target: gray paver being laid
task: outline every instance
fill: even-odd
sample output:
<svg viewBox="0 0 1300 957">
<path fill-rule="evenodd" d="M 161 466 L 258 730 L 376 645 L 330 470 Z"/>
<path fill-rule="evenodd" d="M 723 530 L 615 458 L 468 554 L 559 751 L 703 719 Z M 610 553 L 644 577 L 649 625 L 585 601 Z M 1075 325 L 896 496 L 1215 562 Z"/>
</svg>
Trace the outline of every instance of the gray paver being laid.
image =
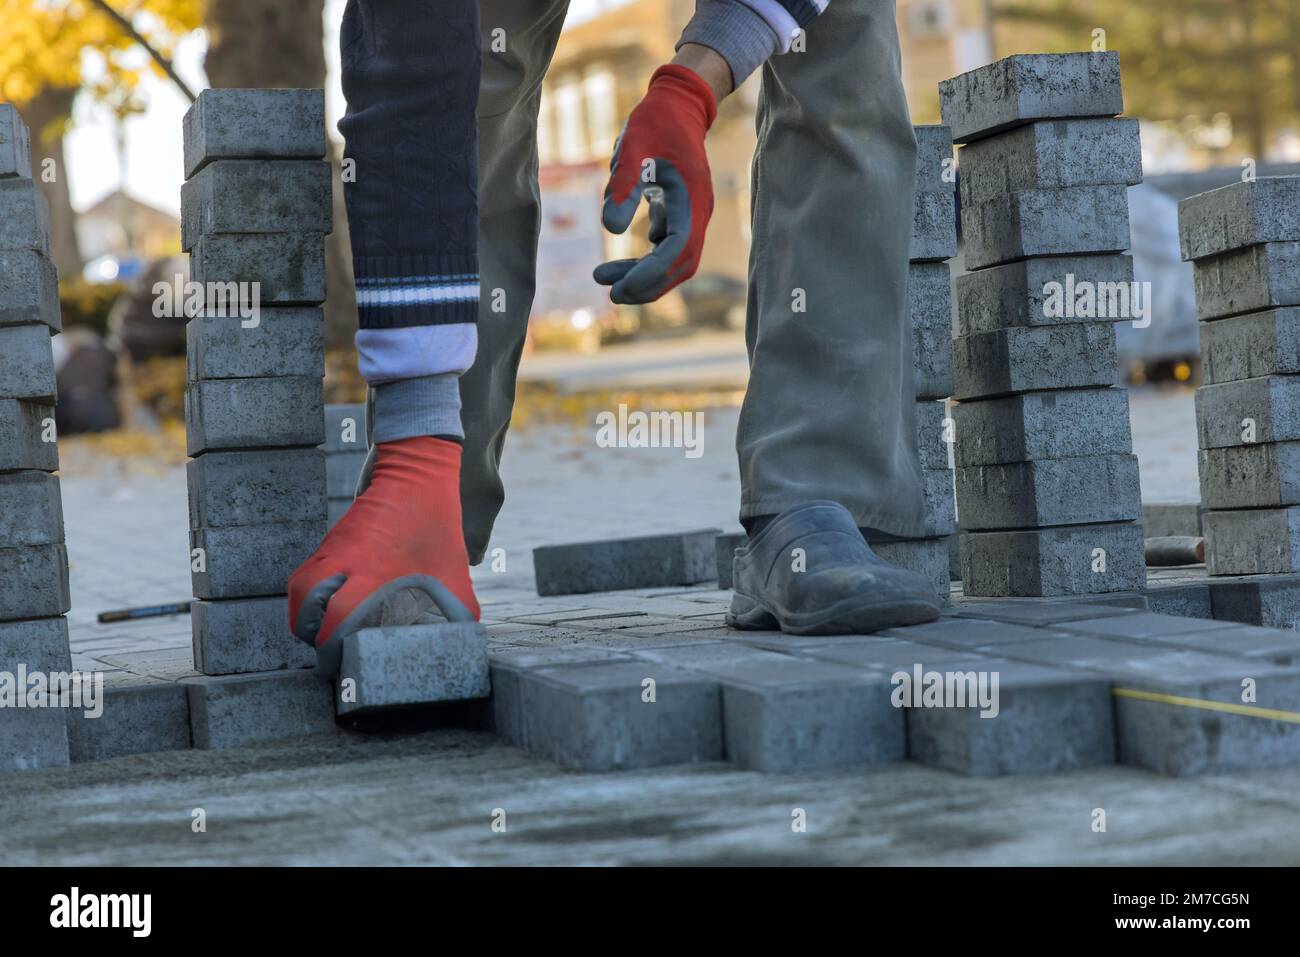
<svg viewBox="0 0 1300 957">
<path fill-rule="evenodd" d="M 0 621 L 53 617 L 67 613 L 71 605 L 66 547 L 61 543 L 7 548 L 0 548 Z"/>
<path fill-rule="evenodd" d="M 293 636 L 288 627 L 288 599 L 279 595 L 262 598 L 222 600 L 195 600 L 191 608 L 194 668 L 207 676 L 270 671 L 288 668 L 309 668 L 316 664 L 316 656 L 312 647 Z"/>
<path fill-rule="evenodd" d="M 319 303 L 325 300 L 325 272 L 324 233 L 273 233 L 269 234 L 234 234 L 201 236 L 190 250 L 191 280 L 205 286 L 212 282 L 232 282 L 249 284 L 236 291 L 252 299 L 253 288 L 251 284 L 256 283 L 257 300 L 264 306 L 287 306 Z"/>
<path fill-rule="evenodd" d="M 923 679 L 937 688 L 952 687 L 955 705 L 942 698 L 938 706 L 910 707 L 906 711 L 909 755 L 916 762 L 974 776 L 1017 774 L 1041 774 L 1113 764 L 1117 756 L 1110 682 L 1102 677 L 988 657 L 977 664 L 956 665 L 946 670 L 944 684 L 926 674 Z"/>
<path fill-rule="evenodd" d="M 354 404 L 328 404 L 324 407 L 325 423 L 325 439 L 323 447 L 326 452 L 363 452 L 367 451 L 366 404 L 356 403 Z"/>
<path fill-rule="evenodd" d="M 255 743 L 298 736 L 336 733 L 333 686 L 312 670 L 286 670 L 259 674 L 216 677 L 196 677 L 181 679 L 188 692 L 193 747 L 205 749 L 239 747 Z"/>
<path fill-rule="evenodd" d="M 1300 507 L 1293 506 L 1284 508 L 1208 511 L 1204 514 L 1206 564 L 1210 575 L 1286 574 L 1300 572 Z"/>
<path fill-rule="evenodd" d="M 1300 504 L 1300 442 L 1292 441 L 1206 449 L 1199 451 L 1199 477 L 1202 503 L 1209 509 L 1265 508 Z"/>
<path fill-rule="evenodd" d="M 714 580 L 716 573 L 716 540 L 718 528 L 682 533 L 538 547 L 533 554 L 538 594 L 544 596 L 674 585 L 687 585 Z"/>
<path fill-rule="evenodd" d="M 0 326 L 0 382 L 0 399 L 20 399 L 49 404 L 54 403 L 57 390 L 53 356 L 50 339 L 51 328 L 43 324 Z"/>
<path fill-rule="evenodd" d="M 1292 375 L 1300 373 L 1300 307 L 1286 307 L 1200 323 L 1200 345 L 1204 383 L 1211 384 L 1272 375 Z"/>
<path fill-rule="evenodd" d="M 1115 329 L 1110 323 L 1075 323 L 1049 326 L 1015 327 L 962 337 L 953 341 L 955 398 L 975 399 L 1031 391 L 1111 386 L 1117 381 L 1118 367 Z"/>
<path fill-rule="evenodd" d="M 1123 111 L 1119 54 L 1112 52 L 1014 55 L 940 82 L 940 111 L 956 142 L 964 143 L 1036 120 L 1113 116 Z"/>
<path fill-rule="evenodd" d="M 1137 118 L 1082 118 L 1034 123 L 971 144 L 961 151 L 960 192 L 963 206 L 977 204 L 1003 194 L 1028 189 L 1060 188 L 1105 185 L 1134 185 L 1142 181 L 1141 149 Z"/>
<path fill-rule="evenodd" d="M 194 529 L 190 534 L 191 555 L 195 556 L 195 548 L 201 550 L 201 556 L 191 558 L 193 593 L 196 598 L 224 599 L 280 595 L 285 594 L 289 575 L 315 551 L 325 534 L 325 519 L 269 523 L 254 525 Z"/>
<path fill-rule="evenodd" d="M 266 378 L 206 380 L 191 384 L 186 393 L 187 453 L 196 456 L 206 451 L 285 446 L 318 446 L 323 440 L 323 384 L 319 377 L 280 377 Z"/>
<path fill-rule="evenodd" d="M 302 448 L 231 452 L 210 452 L 186 463 L 190 529 L 264 524 L 273 522 L 320 521 L 326 517 L 326 455 L 318 449 Z"/>
<path fill-rule="evenodd" d="M 59 543 L 64 541 L 63 511 L 58 477 L 46 472 L 27 470 L 0 474 L 0 548 Z"/>
<path fill-rule="evenodd" d="M 645 661 L 600 663 L 550 667 L 522 667 L 497 661 L 492 664 L 493 707 L 497 731 L 509 741 L 545 756 L 572 770 L 600 771 L 719 760 L 723 757 L 722 694 L 715 679 Z"/>
<path fill-rule="evenodd" d="M 30 151 L 30 133 L 14 105 L 0 102 L 0 178 L 16 177 L 23 178 L 31 178 Z"/>
<path fill-rule="evenodd" d="M 353 503 L 353 499 L 349 497 L 345 499 L 329 499 L 327 502 L 327 524 L 330 529 L 341 520 Z"/>
<path fill-rule="evenodd" d="M 1267 442 L 1277 442 L 1300 439 L 1300 376 L 1277 376 L 1201 386 L 1195 394 L 1197 428 L 1200 448 L 1204 449 Z"/>
<path fill-rule="evenodd" d="M 363 629 L 344 637 L 335 709 L 340 716 L 399 707 L 486 698 L 490 692 L 487 640 L 484 626 L 475 622 L 463 622 Z"/>
<path fill-rule="evenodd" d="M 1295 631 L 1300 630 L 1300 576 L 1290 575 L 1258 576 L 1236 580 L 1213 581 L 1208 584 L 1214 619 Z"/>
<path fill-rule="evenodd" d="M 1140 489 L 1137 457 L 1131 455 L 1112 455 L 1081 458 L 1051 459 L 956 469 L 956 494 L 963 529 L 973 531 L 1136 520 L 1140 515 Z"/>
<path fill-rule="evenodd" d="M 1028 259 L 963 274 L 956 279 L 957 317 L 957 335 L 962 336 L 1016 326 L 1050 325 L 1099 320 L 1118 321 L 1135 318 L 1132 299 L 1133 265 L 1131 257 L 1125 254 L 1051 257 Z"/>
<path fill-rule="evenodd" d="M 189 178 L 208 162 L 218 159 L 310 159 L 324 157 L 326 147 L 324 131 L 324 91 L 317 89 L 208 89 L 202 91 L 185 115 L 183 127 L 184 175 Z"/>
<path fill-rule="evenodd" d="M 256 317 L 245 319 L 237 315 L 203 315 L 190 320 L 186 327 L 187 369 L 189 380 L 303 376 L 321 378 L 324 373 L 324 323 L 322 309 L 310 307 L 268 307 L 257 310 Z"/>
<path fill-rule="evenodd" d="M 75 710 L 68 712 L 68 734 L 70 758 L 74 762 L 103 760 L 127 755 L 189 749 L 191 741 L 189 707 L 187 689 L 181 683 L 114 671 L 104 677 L 102 714 L 92 717 Z"/>
<path fill-rule="evenodd" d="M 965 264 L 968 269 L 978 269 L 1034 256 L 1121 252 L 1130 246 L 1130 228 L 1126 186 L 1104 185 L 1046 189 L 1030 189 L 995 197 L 961 209 Z"/>
<path fill-rule="evenodd" d="M 358 452 L 341 452 L 327 453 L 325 459 L 325 486 L 328 497 L 335 500 L 344 499 L 351 502 L 354 498 L 367 456 L 365 451 Z"/>
<path fill-rule="evenodd" d="M 955 464 L 959 467 L 1044 459 L 1131 453 L 1132 441 L 1128 397 L 1126 389 L 1100 388 L 1015 395 L 985 400 L 961 402 L 953 407 Z"/>
<path fill-rule="evenodd" d="M 49 215 L 47 202 L 31 179 L 13 178 L 0 178 L 0 250 L 31 250 L 49 256 Z"/>
<path fill-rule="evenodd" d="M 303 233 L 328 234 L 331 230 L 331 166 L 324 160 L 223 160 L 213 161 L 182 185 L 182 249 L 189 252 L 201 236 L 229 234 Z"/>
<path fill-rule="evenodd" d="M 1300 241 L 1300 176 L 1277 176 L 1239 182 L 1183 199 L 1178 210 L 1180 245 L 1183 260 L 1195 260 L 1262 243 Z"/>
<path fill-rule="evenodd" d="M 966 594 L 992 597 L 1065 595 L 1138 590 L 1145 586 L 1146 568 L 1141 526 L 1128 523 L 1109 524 L 1064 526 L 1025 530 L 963 533 L 961 546 L 964 590 Z"/>
<path fill-rule="evenodd" d="M 1208 320 L 1277 307 L 1300 304 L 1300 242 L 1272 242 L 1198 260 L 1193 265 L 1193 278 L 1198 320 Z"/>
<path fill-rule="evenodd" d="M 956 208 L 954 198 L 950 192 L 930 191 L 919 191 L 914 194 L 914 219 L 909 256 L 911 263 L 937 262 L 954 257 L 957 253 Z"/>
<path fill-rule="evenodd" d="M 52 262 L 42 254 L 29 250 L 0 250 L 0 326 L 41 323 L 56 331 L 62 329 L 57 285 L 57 272 Z"/>
</svg>

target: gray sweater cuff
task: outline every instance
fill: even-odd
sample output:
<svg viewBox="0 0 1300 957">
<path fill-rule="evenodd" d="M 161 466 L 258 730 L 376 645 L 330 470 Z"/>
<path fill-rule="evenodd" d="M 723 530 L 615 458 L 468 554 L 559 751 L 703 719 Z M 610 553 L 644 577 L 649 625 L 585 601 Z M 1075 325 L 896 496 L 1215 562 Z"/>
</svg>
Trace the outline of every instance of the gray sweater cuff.
<svg viewBox="0 0 1300 957">
<path fill-rule="evenodd" d="M 448 373 L 379 384 L 374 387 L 374 419 L 371 443 L 376 444 L 420 436 L 448 436 L 463 438 L 460 409 L 459 375 Z"/>
<path fill-rule="evenodd" d="M 711 48 L 726 60 L 731 70 L 734 87 L 739 87 L 744 80 L 780 49 L 777 35 L 762 17 L 739 0 L 698 0 L 695 14 L 684 30 L 677 46 L 688 42 Z"/>
</svg>

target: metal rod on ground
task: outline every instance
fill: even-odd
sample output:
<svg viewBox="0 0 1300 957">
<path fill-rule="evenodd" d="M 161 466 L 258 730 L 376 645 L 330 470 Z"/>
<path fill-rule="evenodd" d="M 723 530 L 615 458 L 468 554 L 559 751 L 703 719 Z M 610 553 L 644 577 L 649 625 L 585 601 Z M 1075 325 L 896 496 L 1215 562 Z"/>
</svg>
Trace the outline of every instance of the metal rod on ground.
<svg viewBox="0 0 1300 957">
<path fill-rule="evenodd" d="M 183 614 L 189 614 L 191 609 L 191 601 L 180 602 L 157 605 L 106 611 L 98 614 L 97 619 L 99 623 L 107 623 Z"/>
<path fill-rule="evenodd" d="M 1205 551 L 1204 538 L 1192 536 L 1169 536 L 1145 539 L 1145 558 L 1147 566 L 1155 567 L 1192 565 L 1204 562 Z"/>
</svg>

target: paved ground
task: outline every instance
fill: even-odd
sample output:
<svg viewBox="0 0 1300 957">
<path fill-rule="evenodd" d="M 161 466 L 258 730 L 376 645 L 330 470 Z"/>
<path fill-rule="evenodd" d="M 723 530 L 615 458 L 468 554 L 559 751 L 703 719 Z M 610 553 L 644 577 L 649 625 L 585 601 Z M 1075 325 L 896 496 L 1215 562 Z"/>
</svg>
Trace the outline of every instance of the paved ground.
<svg viewBox="0 0 1300 957">
<path fill-rule="evenodd" d="M 1299 863 L 1300 769 L 1172 780 L 1123 766 L 1036 778 L 971 779 L 907 764 L 833 773 L 761 775 L 715 765 L 594 775 L 573 775 L 480 732 L 442 730 L 402 736 L 337 738 L 219 752 L 183 752 L 138 756 L 8 777 L 0 797 L 0 863 L 660 863 L 664 862 L 1011 863 Z M 734 528 L 737 477 L 732 448 L 735 410 L 706 411 L 706 453 L 694 460 L 673 449 L 597 450 L 587 429 L 542 425 L 512 438 L 505 463 L 511 491 L 494 545 L 507 549 L 505 573 L 475 573 L 485 603 L 502 605 L 532 595 L 531 548 L 540 543 L 710 526 Z M 183 470 L 126 474 L 93 465 L 63 476 L 72 569 L 74 651 L 80 656 L 189 646 L 189 620 L 181 617 L 128 626 L 97 626 L 93 614 L 106 607 L 184 599 L 189 595 Z M 1195 465 L 1189 391 L 1134 394 L 1133 421 L 1147 499 L 1195 499 Z M 790 828 L 796 807 L 807 811 L 807 833 Z M 190 830 L 195 808 L 206 811 L 207 833 Z M 1108 811 L 1106 833 L 1091 829 L 1095 808 Z M 506 832 L 492 830 L 495 809 L 505 810 Z"/>
</svg>

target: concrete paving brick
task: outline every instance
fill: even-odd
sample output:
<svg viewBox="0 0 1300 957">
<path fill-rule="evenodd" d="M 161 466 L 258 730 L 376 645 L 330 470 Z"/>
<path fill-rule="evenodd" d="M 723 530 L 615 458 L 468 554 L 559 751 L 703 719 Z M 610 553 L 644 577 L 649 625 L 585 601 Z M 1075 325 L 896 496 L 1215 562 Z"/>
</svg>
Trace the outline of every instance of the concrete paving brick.
<svg viewBox="0 0 1300 957">
<path fill-rule="evenodd" d="M 1200 323 L 1200 348 L 1204 383 L 1212 384 L 1273 375 L 1300 375 L 1300 307 L 1287 307 L 1208 322 Z"/>
<path fill-rule="evenodd" d="M 1067 324 L 1083 321 L 1120 321 L 1137 317 L 1132 297 L 1133 265 L 1131 257 L 1125 254 L 1033 258 L 964 273 L 956 278 L 957 336 L 964 336 L 1012 327 Z"/>
<path fill-rule="evenodd" d="M 899 671 L 911 672 L 918 665 L 927 670 L 949 666 L 969 666 L 986 658 L 967 650 L 922 643 L 899 637 L 877 635 L 823 644 L 815 643 L 796 649 L 800 656 L 884 675 L 891 675 Z M 895 629 L 895 635 L 902 635 L 905 629 Z"/>
<path fill-rule="evenodd" d="M 916 190 L 920 192 L 945 192 L 951 195 L 956 189 L 952 136 L 949 129 L 942 125 L 917 125 L 913 127 L 917 145 L 916 180 Z"/>
<path fill-rule="evenodd" d="M 22 619 L 51 617 L 66 614 L 71 606 L 69 587 L 67 553 L 64 544 L 0 548 L 0 621 L 13 621 Z"/>
<path fill-rule="evenodd" d="M 286 160 L 270 162 L 259 160 L 215 160 L 183 184 L 181 197 L 182 249 L 190 251 L 201 235 L 289 233 L 327 234 L 331 232 L 331 166 L 324 160 Z"/>
<path fill-rule="evenodd" d="M 184 175 L 189 178 L 210 161 L 220 159 L 319 159 L 325 155 L 324 91 L 317 89 L 208 89 L 201 92 L 184 116 L 183 125 Z"/>
<path fill-rule="evenodd" d="M 193 748 L 221 749 L 301 736 L 337 733 L 332 685 L 313 670 L 286 670 L 260 674 L 187 678 L 182 681 L 188 692 Z"/>
<path fill-rule="evenodd" d="M 49 214 L 47 202 L 31 179 L 13 178 L 0 178 L 0 250 L 10 251 L 29 250 L 49 257 Z"/>
<path fill-rule="evenodd" d="M 1039 628 L 998 621 L 954 616 L 941 618 L 933 622 L 889 630 L 879 633 L 881 637 L 899 638 L 918 643 L 956 650 L 995 649 L 1000 645 L 1012 642 L 1028 640 L 1039 640 L 1057 633 Z"/>
<path fill-rule="evenodd" d="M 323 385 L 321 379 L 314 377 L 266 378 L 205 380 L 191 384 L 186 393 L 187 453 L 193 457 L 207 451 L 264 447 L 317 446 L 323 442 Z"/>
<path fill-rule="evenodd" d="M 1284 508 L 1214 511 L 1204 513 L 1206 565 L 1210 575 L 1286 574 L 1300 572 L 1300 506 Z"/>
<path fill-rule="evenodd" d="M 716 540 L 718 528 L 682 533 L 539 547 L 533 553 L 538 595 L 546 596 L 674 585 L 687 585 L 714 580 L 716 573 Z"/>
<path fill-rule="evenodd" d="M 1207 385 L 1198 389 L 1195 396 L 1199 448 L 1206 449 L 1260 443 L 1281 442 L 1300 439 L 1300 377 L 1278 376 Z"/>
<path fill-rule="evenodd" d="M 326 518 L 326 455 L 317 448 L 227 452 L 210 452 L 187 462 L 187 473 L 190 529 L 213 528 L 297 521 L 320 521 Z"/>
<path fill-rule="evenodd" d="M 0 178 L 14 177 L 31 178 L 32 174 L 30 162 L 30 135 L 27 127 L 13 105 L 0 102 Z"/>
<path fill-rule="evenodd" d="M 949 558 L 949 541 L 947 536 L 921 539 L 872 543 L 871 548 L 880 557 L 891 564 L 920 574 L 930 583 L 937 597 L 946 601 L 950 591 Z"/>
<path fill-rule="evenodd" d="M 57 476 L 40 471 L 22 471 L 9 473 L 0 473 L 0 548 L 60 543 L 64 541 L 64 525 L 59 480 Z"/>
<path fill-rule="evenodd" d="M 353 499 L 349 498 L 347 499 L 329 499 L 327 502 L 327 524 L 328 528 L 332 528 L 344 515 L 353 503 Z"/>
<path fill-rule="evenodd" d="M 1214 619 L 1293 631 L 1300 630 L 1300 576 L 1278 575 L 1274 576 L 1258 576 L 1237 580 L 1207 582 Z"/>
<path fill-rule="evenodd" d="M 1102 617 L 1136 614 L 1138 609 L 1111 603 L 1108 598 L 1119 596 L 1098 596 L 1094 595 L 1063 601 L 1052 598 L 1026 598 L 1007 600 L 968 599 L 954 605 L 950 611 L 953 617 L 987 620 L 1037 627 L 1052 627 L 1064 622 Z"/>
<path fill-rule="evenodd" d="M 1130 228 L 1126 186 L 1096 186 L 1023 190 L 961 208 L 963 245 L 966 267 L 973 270 L 1034 256 L 1122 252 L 1130 246 Z"/>
<path fill-rule="evenodd" d="M 917 443 L 922 469 L 949 469 L 948 450 L 950 442 L 946 440 L 949 434 L 946 405 L 943 401 L 924 400 L 916 402 Z"/>
<path fill-rule="evenodd" d="M 1118 54 L 1112 51 L 1096 53 L 1036 54 L 1011 56 L 940 82 L 940 111 L 956 142 L 965 143 L 1037 120 L 1113 116 L 1124 111 Z"/>
<path fill-rule="evenodd" d="M 1207 320 L 1283 306 L 1300 305 L 1300 242 L 1263 244 L 1197 260 L 1192 267 L 1198 320 Z"/>
<path fill-rule="evenodd" d="M 956 205 L 951 192 L 919 191 L 914 194 L 914 222 L 908 259 L 913 263 L 936 262 L 952 258 L 957 254 Z"/>
<path fill-rule="evenodd" d="M 14 673 L 20 664 L 25 666 L 28 672 L 58 673 L 70 671 L 72 667 L 69 645 L 67 619 L 61 616 L 45 618 L 0 622 L 0 671 Z"/>
<path fill-rule="evenodd" d="M 102 715 L 92 718 L 82 711 L 72 710 L 67 714 L 69 751 L 72 762 L 103 760 L 129 755 L 190 749 L 191 743 L 190 716 L 187 688 L 181 683 L 143 677 L 123 672 L 115 672 L 104 676 Z"/>
<path fill-rule="evenodd" d="M 1207 619 L 1213 618 L 1210 587 L 1207 583 L 1162 585 L 1149 583 L 1147 591 L 1148 608 L 1152 611 L 1160 614 Z"/>
<path fill-rule="evenodd" d="M 192 653 L 195 670 L 207 675 L 223 675 L 315 667 L 316 655 L 312 647 L 293 636 L 289 629 L 288 600 L 281 596 L 263 598 L 219 601 L 196 600 L 192 605 Z"/>
<path fill-rule="evenodd" d="M 1197 503 L 1150 503 L 1144 502 L 1142 508 L 1142 520 L 1145 537 L 1194 536 L 1201 536 L 1201 519 L 1202 507 Z"/>
<path fill-rule="evenodd" d="M 1141 517 L 1138 461 L 1134 455 L 1112 455 L 1081 458 L 1051 459 L 956 469 L 956 494 L 963 529 L 971 531 L 1130 521 Z"/>
<path fill-rule="evenodd" d="M 315 551 L 326 533 L 323 520 L 282 522 L 220 528 L 201 528 L 190 532 L 191 556 L 194 549 L 202 549 L 204 560 L 203 571 L 192 571 L 193 594 L 196 598 L 215 599 L 273 596 L 286 594 L 288 579 L 292 572 Z"/>
<path fill-rule="evenodd" d="M 1109 682 L 1105 678 L 1081 676 L 1077 673 L 1002 659 L 985 659 L 978 667 L 956 666 L 951 684 L 966 693 L 966 707 L 910 707 L 906 712 L 909 756 L 919 763 L 973 776 L 1049 773 L 1116 763 L 1115 729 Z M 996 674 L 996 710 L 981 707 L 976 692 L 978 679 L 983 678 L 989 691 Z"/>
<path fill-rule="evenodd" d="M 1071 621 L 1058 626 L 1061 630 L 1097 636 L 1132 640 L 1183 636 L 1193 632 L 1222 630 L 1222 626 L 1215 621 L 1147 612 L 1128 615 Z"/>
<path fill-rule="evenodd" d="M 335 499 L 353 500 L 357 489 L 361 473 L 367 457 L 367 452 L 331 453 L 325 456 L 326 489 L 329 497 Z"/>
<path fill-rule="evenodd" d="M 1203 449 L 1199 453 L 1199 476 L 1202 504 L 1212 509 L 1264 508 L 1300 504 L 1300 442 L 1281 442 L 1222 448 Z"/>
<path fill-rule="evenodd" d="M 952 305 L 950 271 L 947 262 L 912 262 L 909 268 L 908 299 L 909 317 L 912 330 L 915 395 L 919 398 L 944 398 L 952 393 Z"/>
<path fill-rule="evenodd" d="M 1140 590 L 1145 585 L 1145 560 L 1141 526 L 1129 523 L 1081 525 L 1014 531 L 962 533 L 964 594 L 990 597 L 1064 595 Z"/>
<path fill-rule="evenodd" d="M 913 262 L 909 264 L 908 279 L 908 308 L 909 320 L 914 327 L 919 326 L 942 328 L 950 332 L 952 327 L 952 283 L 950 265 L 945 262 Z"/>
<path fill-rule="evenodd" d="M 53 355 L 50 340 L 51 328 L 43 324 L 0 326 L 0 391 L 0 399 L 17 399 L 53 404 L 57 393 Z"/>
<path fill-rule="evenodd" d="M 1110 386 L 1119 378 L 1115 330 L 1110 324 L 1076 323 L 1065 325 L 1009 328 L 960 338 L 953 341 L 955 398 L 972 399 L 1030 391 Z"/>
<path fill-rule="evenodd" d="M 947 468 L 922 470 L 922 489 L 925 512 L 923 535 L 928 538 L 941 538 L 956 532 L 956 509 L 953 471 Z"/>
<path fill-rule="evenodd" d="M 1239 182 L 1183 199 L 1179 204 L 1179 228 L 1181 253 L 1184 260 L 1195 260 L 1262 243 L 1300 241 L 1300 176 L 1279 176 Z"/>
<path fill-rule="evenodd" d="M 949 572 L 950 581 L 956 582 L 960 582 L 961 578 L 960 565 L 960 539 L 958 534 L 948 536 Z"/>
<path fill-rule="evenodd" d="M 206 316 L 193 318 L 186 326 L 188 380 L 302 376 L 320 378 L 324 376 L 324 322 L 322 309 L 307 307 L 284 308 L 273 307 L 257 310 L 256 326 L 246 327 L 245 321 L 237 316 Z"/>
<path fill-rule="evenodd" d="M 69 763 L 67 725 L 63 708 L 6 708 L 0 716 L 0 774 L 5 772 L 67 767 Z"/>
<path fill-rule="evenodd" d="M 733 643 L 721 643 L 722 653 L 695 647 L 660 649 L 640 653 L 640 657 L 661 664 L 697 671 L 721 682 L 726 759 L 741 768 L 771 772 L 795 772 L 902 760 L 905 754 L 903 713 L 889 702 L 891 687 L 885 675 L 867 675 L 856 669 L 816 660 L 801 660 L 774 653 L 737 648 Z"/>
<path fill-rule="evenodd" d="M 984 465 L 1033 460 L 1131 453 L 1132 443 L 1128 397 L 1126 389 L 1100 388 L 1007 396 L 989 400 L 961 402 L 953 407 L 955 460 L 957 467 Z"/>
<path fill-rule="evenodd" d="M 1078 119 L 1037 122 L 973 143 L 962 150 L 960 185 L 962 206 L 973 205 L 1019 190 L 1110 185 L 1132 186 L 1142 181 L 1141 148 L 1137 118 L 1082 118 Z"/>
<path fill-rule="evenodd" d="M 335 709 L 340 716 L 406 706 L 423 705 L 486 698 L 490 693 L 486 632 L 482 624 L 471 622 L 363 629 L 344 638 Z"/>
<path fill-rule="evenodd" d="M 191 279 L 205 286 L 211 282 L 250 284 L 242 288 L 252 298 L 254 282 L 259 303 L 265 306 L 312 305 L 325 300 L 324 234 L 296 232 L 263 234 L 229 234 L 200 236 L 190 250 Z"/>
<path fill-rule="evenodd" d="M 57 271 L 49 258 L 32 250 L 0 250 L 0 326 L 42 323 L 56 331 L 62 329 L 57 286 Z"/>
<path fill-rule="evenodd" d="M 323 447 L 326 452 L 366 452 L 368 447 L 366 409 L 364 402 L 353 404 L 329 404 L 325 406 L 325 442 Z"/>
<path fill-rule="evenodd" d="M 729 589 L 733 588 L 733 563 L 735 550 L 743 546 L 749 537 L 743 532 L 737 533 L 727 533 L 718 535 L 715 541 L 715 549 L 717 569 L 717 580 L 719 588 Z"/>
<path fill-rule="evenodd" d="M 497 731 L 506 741 L 540 754 L 572 770 L 603 771 L 722 760 L 724 754 L 721 691 L 716 680 L 646 661 L 598 663 L 546 668 L 521 668 L 494 661 L 492 672 L 494 718 Z M 649 702 L 647 679 L 653 679 L 654 700 Z"/>
</svg>

